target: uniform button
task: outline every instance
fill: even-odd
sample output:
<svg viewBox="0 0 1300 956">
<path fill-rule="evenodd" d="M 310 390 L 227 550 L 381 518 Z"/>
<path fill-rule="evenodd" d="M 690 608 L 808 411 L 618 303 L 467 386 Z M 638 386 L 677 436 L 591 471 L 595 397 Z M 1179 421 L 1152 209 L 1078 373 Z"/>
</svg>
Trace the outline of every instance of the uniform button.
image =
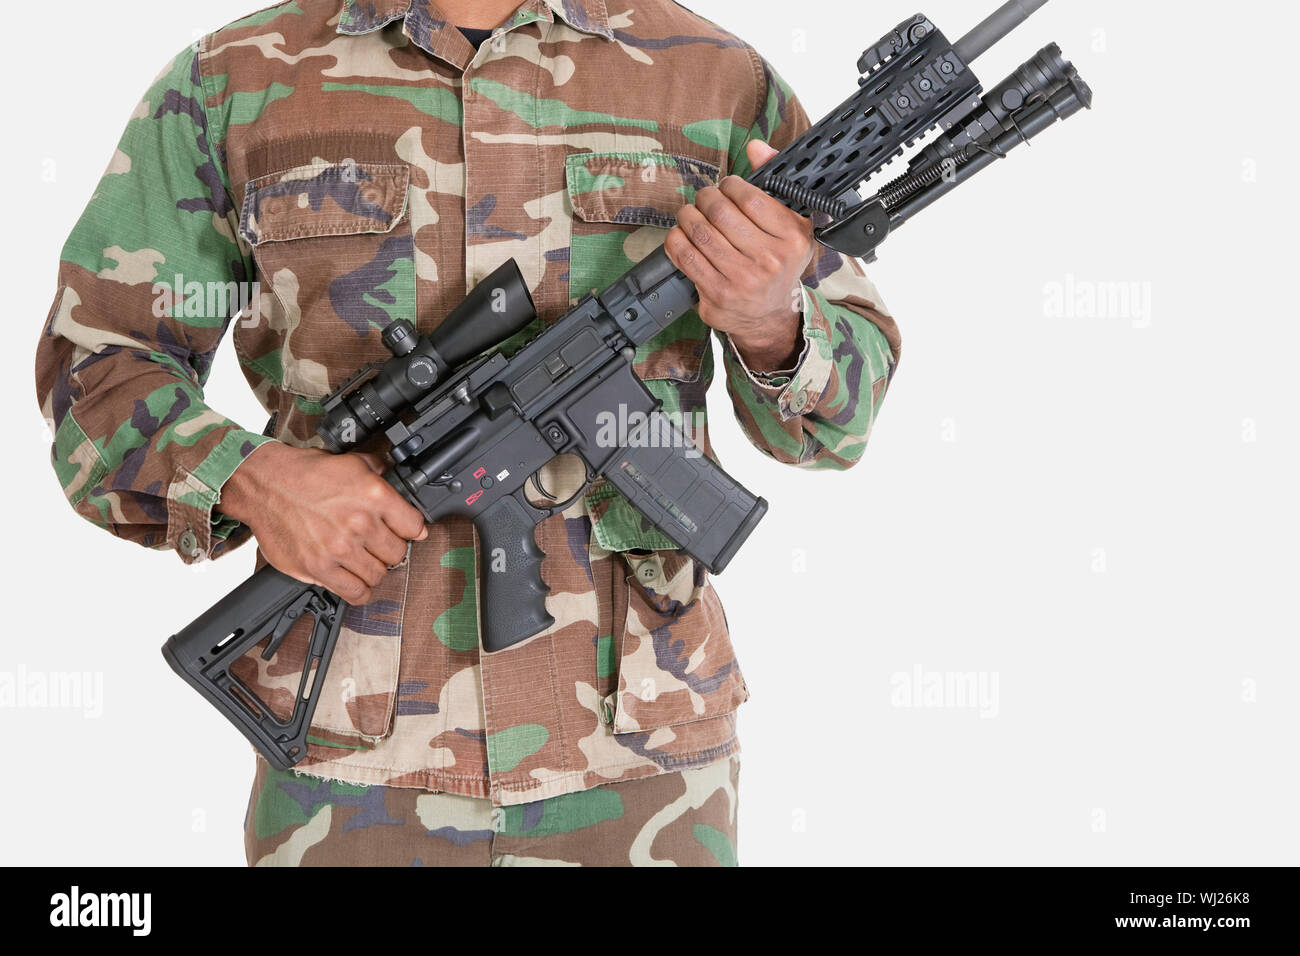
<svg viewBox="0 0 1300 956">
<path fill-rule="evenodd" d="M 791 396 L 789 403 L 791 410 L 797 413 L 803 411 L 808 404 L 809 397 L 806 391 L 800 391 Z"/>
<path fill-rule="evenodd" d="M 615 708 L 615 695 L 612 694 L 602 699 L 601 706 L 601 717 L 604 724 L 609 725 L 614 722 Z"/>
<path fill-rule="evenodd" d="M 202 553 L 198 545 L 197 537 L 191 528 L 187 528 L 180 536 L 178 544 L 182 554 L 189 557 L 199 557 Z"/>
<path fill-rule="evenodd" d="M 658 558 L 648 558 L 637 567 L 636 572 L 638 579 L 644 582 L 652 582 L 658 579 L 661 574 L 661 566 Z"/>
</svg>

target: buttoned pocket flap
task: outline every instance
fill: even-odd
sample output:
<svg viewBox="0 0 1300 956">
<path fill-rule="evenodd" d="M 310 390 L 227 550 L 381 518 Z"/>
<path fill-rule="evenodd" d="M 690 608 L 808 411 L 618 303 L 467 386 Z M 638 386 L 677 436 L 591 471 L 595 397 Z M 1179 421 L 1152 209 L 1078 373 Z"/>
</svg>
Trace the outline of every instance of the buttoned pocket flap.
<svg viewBox="0 0 1300 956">
<path fill-rule="evenodd" d="M 587 222 L 670 228 L 676 224 L 676 213 L 683 205 L 693 202 L 696 191 L 717 184 L 721 169 L 716 165 L 687 156 L 655 152 L 621 153 L 576 153 L 566 159 L 566 186 L 575 217 Z"/>
<path fill-rule="evenodd" d="M 627 613 L 622 635 L 613 730 L 614 734 L 643 732 L 731 714 L 750 696 L 733 650 L 723 608 L 702 567 L 682 552 L 672 551 L 623 556 L 631 570 L 627 577 Z"/>
<path fill-rule="evenodd" d="M 339 236 L 391 232 L 405 215 L 410 172 L 405 164 L 343 162 L 310 164 L 261 177 L 248 183 L 241 213 L 240 234 L 251 245 L 310 237 Z"/>
</svg>

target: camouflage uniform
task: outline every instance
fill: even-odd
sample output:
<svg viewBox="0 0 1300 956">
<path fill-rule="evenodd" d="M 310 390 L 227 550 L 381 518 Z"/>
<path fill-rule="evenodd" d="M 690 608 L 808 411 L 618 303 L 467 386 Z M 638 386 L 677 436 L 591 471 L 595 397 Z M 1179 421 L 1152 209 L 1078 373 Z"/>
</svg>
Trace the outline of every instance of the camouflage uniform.
<svg viewBox="0 0 1300 956">
<path fill-rule="evenodd" d="M 253 866 L 737 866 L 736 823 L 739 760 L 734 757 L 695 769 L 607 785 L 518 805 L 495 807 L 487 800 L 408 788 L 356 785 L 274 770 L 260 758 L 245 827 L 247 860 Z"/>
<path fill-rule="evenodd" d="M 516 258 L 546 322 L 661 244 L 678 208 L 725 174 L 749 174 L 744 144 L 757 137 L 782 148 L 809 125 L 801 105 L 768 64 L 737 37 L 666 0 L 528 0 L 479 51 L 426 0 L 295 0 L 239 20 L 178 54 L 141 101 L 95 195 L 63 251 L 58 292 L 38 348 L 37 392 L 54 435 L 53 466 L 75 511 L 118 536 L 195 561 L 219 557 L 246 540 L 249 530 L 213 509 L 230 474 L 265 441 L 314 446 L 322 399 L 363 364 L 384 356 L 380 331 L 399 316 L 427 331 L 506 258 Z M 717 594 L 702 569 L 642 520 L 612 487 L 598 482 L 572 506 L 537 529 L 553 627 L 501 655 L 479 656 L 475 534 L 466 520 L 442 521 L 375 590 L 372 603 L 349 610 L 301 770 L 338 782 L 445 792 L 513 806 L 714 763 L 736 754 L 735 709 L 748 697 Z M 747 368 L 726 336 L 718 336 L 725 385 L 745 435 L 770 458 L 811 469 L 846 469 L 860 458 L 899 353 L 898 330 L 857 263 L 820 247 L 802 281 L 803 351 L 794 369 L 764 373 Z M 636 370 L 669 411 L 704 423 L 705 393 L 716 369 L 710 331 L 693 311 L 637 352 Z M 263 434 L 245 430 L 205 404 L 202 386 L 228 327 L 245 376 L 271 417 Z M 270 663 L 250 654 L 242 675 L 276 709 L 291 708 L 306 632 L 294 633 Z M 259 281 L 256 318 L 232 318 L 204 288 Z M 543 483 L 558 493 L 570 478 L 558 462 Z M 706 425 L 694 434 L 710 455 Z M 196 611 L 216 596 L 194 594 Z"/>
</svg>

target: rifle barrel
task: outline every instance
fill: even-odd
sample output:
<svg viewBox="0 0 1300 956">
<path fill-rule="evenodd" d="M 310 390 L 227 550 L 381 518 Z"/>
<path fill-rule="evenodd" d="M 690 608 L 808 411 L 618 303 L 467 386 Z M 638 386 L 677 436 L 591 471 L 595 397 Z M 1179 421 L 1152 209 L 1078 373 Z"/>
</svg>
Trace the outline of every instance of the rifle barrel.
<svg viewBox="0 0 1300 956">
<path fill-rule="evenodd" d="M 954 50 L 963 63 L 969 64 L 1006 36 L 1046 3 L 1048 0 L 1009 0 L 963 37 L 954 46 Z"/>
</svg>

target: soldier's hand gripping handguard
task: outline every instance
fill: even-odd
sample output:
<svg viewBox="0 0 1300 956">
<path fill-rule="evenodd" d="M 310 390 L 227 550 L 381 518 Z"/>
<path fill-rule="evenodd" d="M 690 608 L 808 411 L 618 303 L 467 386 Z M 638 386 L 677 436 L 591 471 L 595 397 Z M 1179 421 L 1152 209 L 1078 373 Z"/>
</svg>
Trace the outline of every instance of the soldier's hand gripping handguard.
<svg viewBox="0 0 1300 956">
<path fill-rule="evenodd" d="M 483 651 L 501 652 L 551 626 L 534 528 L 578 498 L 540 508 L 524 492 L 530 478 L 557 455 L 574 453 L 585 462 L 588 483 L 604 477 L 664 534 L 713 573 L 722 571 L 768 508 L 692 445 L 633 372 L 635 350 L 697 304 L 696 289 L 659 248 L 604 290 L 589 296 L 510 356 L 490 350 L 537 318 L 529 292 L 512 259 L 485 280 L 431 334 L 421 337 L 410 323 L 398 319 L 383 334 L 392 359 L 361 372 L 327 400 L 319 434 L 330 451 L 345 452 L 382 433 L 391 447 L 386 480 L 431 523 L 453 514 L 471 518 L 479 535 Z M 1011 0 L 957 43 L 951 43 L 921 14 L 905 22 L 862 55 L 858 91 L 750 177 L 750 181 L 800 215 L 821 217 L 816 239 L 845 255 L 870 259 L 885 237 L 930 203 L 1044 129 L 1091 104 L 1091 91 L 1052 43 L 986 95 L 969 64 L 1047 1 Z M 286 769 L 299 761 L 346 607 L 341 598 L 322 587 L 303 583 L 267 566 L 166 642 L 163 652 L 172 668 L 224 713 L 274 766 Z M 309 616 L 313 628 L 292 715 L 282 721 L 233 673 L 234 662 L 259 645 L 269 660 L 296 623 Z M 857 187 L 936 127 L 938 132 L 900 176 L 863 200 Z M 631 442 L 610 442 L 606 415 L 647 422 Z"/>
</svg>

